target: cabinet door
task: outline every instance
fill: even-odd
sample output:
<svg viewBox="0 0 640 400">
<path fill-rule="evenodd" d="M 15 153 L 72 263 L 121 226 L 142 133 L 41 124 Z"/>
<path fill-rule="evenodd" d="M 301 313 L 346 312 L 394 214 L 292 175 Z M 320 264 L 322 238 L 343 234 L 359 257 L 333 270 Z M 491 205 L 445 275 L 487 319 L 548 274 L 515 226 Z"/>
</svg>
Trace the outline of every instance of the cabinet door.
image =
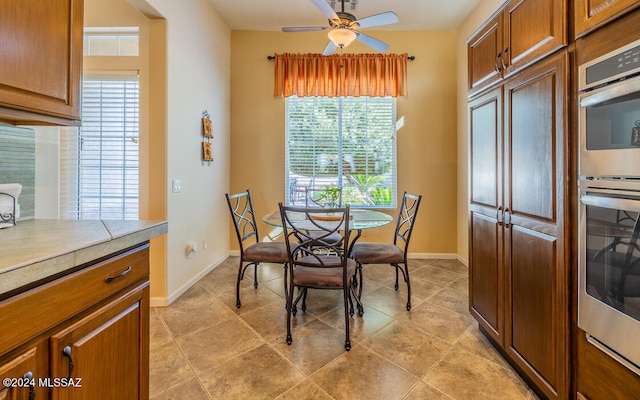
<svg viewBox="0 0 640 400">
<path fill-rule="evenodd" d="M 38 378 L 48 376 L 48 356 L 46 342 L 44 341 L 36 345 L 7 360 L 0 362 L 0 377 L 3 381 L 3 385 L 0 386 L 0 400 L 27 400 L 33 398 L 47 398 L 47 389 L 38 384 Z M 4 385 L 4 378 L 12 379 L 9 386 Z"/>
<path fill-rule="evenodd" d="M 469 103 L 469 173 L 470 177 L 469 198 L 469 241 L 470 275 L 470 312 L 478 321 L 483 330 L 497 342 L 503 345 L 504 319 L 504 280 L 502 256 L 502 162 L 502 89 L 498 88 L 480 97 Z"/>
<path fill-rule="evenodd" d="M 500 13 L 496 17 L 490 20 L 467 41 L 468 53 L 468 84 L 469 94 L 477 93 L 482 89 L 502 79 L 502 67 L 499 54 L 502 48 L 502 17 Z"/>
<path fill-rule="evenodd" d="M 523 67 L 545 56 L 562 47 L 567 45 L 567 0 L 518 0 L 508 3 L 503 13 L 504 34 L 503 47 L 499 50 L 505 66 L 504 76 L 508 77 Z"/>
<path fill-rule="evenodd" d="M 505 349 L 508 354 L 549 398 L 568 398 L 568 347 L 565 339 L 568 335 L 568 264 L 565 259 L 564 209 L 568 206 L 565 199 L 565 171 L 569 170 L 565 158 L 567 150 L 565 137 L 568 131 L 566 101 L 568 90 L 568 57 L 564 52 L 528 69 L 505 83 L 505 268 L 506 278 Z"/>
<path fill-rule="evenodd" d="M 52 391 L 52 399 L 144 399 L 148 398 L 148 374 L 149 324 L 148 283 L 145 283 L 106 305 L 52 336 L 51 341 L 51 368 L 53 377 L 72 377 L 74 383 L 80 383 L 81 387 L 58 388 Z"/>
<path fill-rule="evenodd" d="M 19 1 L 4 1 L 0 7 L 0 78 L 0 119 L 24 122 L 39 121 L 37 114 L 49 116 L 48 122 L 63 123 L 67 120 L 80 120 L 80 90 L 82 59 L 83 0 L 21 0 Z"/>
<path fill-rule="evenodd" d="M 580 37 L 602 24 L 611 18 L 618 16 L 640 5 L 637 0 L 575 0 L 575 32 L 576 38 Z"/>
</svg>

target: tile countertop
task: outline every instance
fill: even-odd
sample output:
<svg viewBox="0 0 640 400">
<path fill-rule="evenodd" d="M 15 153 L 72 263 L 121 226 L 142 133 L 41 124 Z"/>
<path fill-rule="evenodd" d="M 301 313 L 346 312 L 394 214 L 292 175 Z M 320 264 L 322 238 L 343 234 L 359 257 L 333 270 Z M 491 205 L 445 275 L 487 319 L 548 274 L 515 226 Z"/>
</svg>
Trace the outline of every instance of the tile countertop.
<svg viewBox="0 0 640 400">
<path fill-rule="evenodd" d="M 0 245 L 2 252 L 0 259 L 0 295 L 41 280 L 53 275 L 146 241 L 167 232 L 168 224 L 164 221 L 129 220 L 122 221 L 76 220 L 36 220 L 19 221 L 15 227 L 0 229 Z"/>
</svg>

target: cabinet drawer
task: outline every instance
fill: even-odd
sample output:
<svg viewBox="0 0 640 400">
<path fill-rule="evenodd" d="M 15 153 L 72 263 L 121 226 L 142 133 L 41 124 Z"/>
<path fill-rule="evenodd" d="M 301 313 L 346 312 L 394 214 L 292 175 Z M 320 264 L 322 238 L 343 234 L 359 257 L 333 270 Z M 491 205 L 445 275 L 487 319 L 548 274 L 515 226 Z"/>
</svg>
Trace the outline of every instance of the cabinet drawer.
<svg viewBox="0 0 640 400">
<path fill-rule="evenodd" d="M 85 310 L 94 306 L 101 301 L 139 281 L 148 281 L 149 269 L 149 259 L 148 244 L 145 245 L 106 260 L 0 302 L 0 313 L 2 323 L 0 325 L 0 354 L 5 352 L 29 339 L 53 328 L 58 324 Z"/>
</svg>

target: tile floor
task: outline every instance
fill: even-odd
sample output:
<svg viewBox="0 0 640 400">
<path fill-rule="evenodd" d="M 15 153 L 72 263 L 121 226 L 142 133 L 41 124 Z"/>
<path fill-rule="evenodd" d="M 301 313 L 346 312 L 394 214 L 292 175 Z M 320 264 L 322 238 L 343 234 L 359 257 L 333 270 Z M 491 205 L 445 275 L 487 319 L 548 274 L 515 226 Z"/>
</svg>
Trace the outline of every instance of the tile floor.
<svg viewBox="0 0 640 400">
<path fill-rule="evenodd" d="M 477 400 L 482 399 L 537 399 L 537 397 L 487 342 L 468 313 L 468 269 L 455 260 L 410 260 L 412 283 L 412 311 L 406 312 L 406 287 L 402 281 L 399 292 L 393 290 L 394 272 L 390 266 L 377 265 L 365 266 L 363 302 L 365 306 L 365 316 L 352 318 L 352 350 L 344 352 L 344 319 L 340 291 L 310 291 L 306 313 L 299 312 L 294 321 L 292 346 L 285 343 L 286 333 L 282 266 L 263 263 L 259 268 L 259 288 L 254 291 L 251 268 L 241 285 L 242 308 L 235 308 L 235 282 L 238 258 L 230 257 L 168 307 L 151 309 L 150 393 L 153 400 L 168 399 L 433 399 Z"/>
</svg>

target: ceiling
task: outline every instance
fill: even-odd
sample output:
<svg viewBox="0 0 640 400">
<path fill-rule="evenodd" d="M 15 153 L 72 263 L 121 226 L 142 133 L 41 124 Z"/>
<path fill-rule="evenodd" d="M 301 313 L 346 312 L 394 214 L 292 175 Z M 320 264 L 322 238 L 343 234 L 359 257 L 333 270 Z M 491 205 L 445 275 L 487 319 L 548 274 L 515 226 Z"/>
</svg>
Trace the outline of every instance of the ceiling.
<svg viewBox="0 0 640 400">
<path fill-rule="evenodd" d="M 388 30 L 456 30 L 464 20 L 481 0 L 345 0 L 345 11 L 355 15 L 358 19 L 388 11 L 393 11 L 398 15 L 400 23 L 372 28 Z M 325 26 L 329 23 L 323 13 L 309 0 L 209 0 L 224 20 L 232 30 L 265 30 L 272 31 L 279 30 L 283 27 L 298 26 Z M 350 9 L 350 2 L 357 2 L 355 11 Z M 338 12 L 340 6 L 338 2 Z"/>
</svg>

